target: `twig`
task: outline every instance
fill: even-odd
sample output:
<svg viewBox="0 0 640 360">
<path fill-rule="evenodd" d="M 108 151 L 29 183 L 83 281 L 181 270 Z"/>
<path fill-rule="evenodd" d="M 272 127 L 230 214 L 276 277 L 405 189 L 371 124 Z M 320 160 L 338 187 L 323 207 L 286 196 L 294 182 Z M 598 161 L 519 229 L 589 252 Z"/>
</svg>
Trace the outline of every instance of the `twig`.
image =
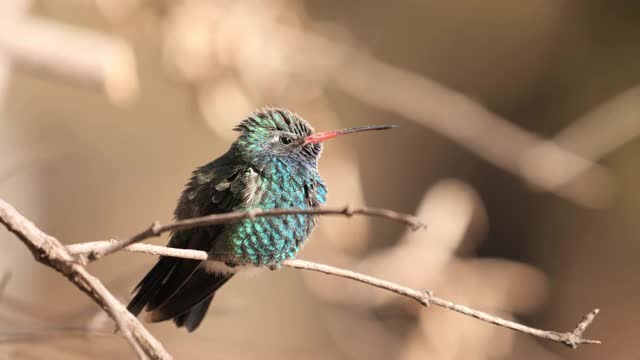
<svg viewBox="0 0 640 360">
<path fill-rule="evenodd" d="M 582 344 L 600 344 L 600 340 L 592 340 L 583 338 L 583 334 L 600 310 L 595 309 L 586 315 L 573 331 L 567 332 L 560 332 L 537 329 L 498 317 L 434 296 L 432 292 L 405 287 L 392 282 L 347 270 L 303 260 L 294 259 L 284 261 L 282 265 L 293 268 L 313 271 L 350 279 L 402 295 L 415 300 L 426 307 L 432 304 L 496 325 L 538 337 L 562 343 L 572 348 L 576 348 Z M 205 251 L 170 248 L 162 246 L 138 243 L 127 246 L 123 250 L 149 254 L 199 260 L 208 260 L 208 255 Z M 111 247 L 114 241 L 97 241 L 70 245 L 66 247 L 69 253 L 75 255 L 85 254 Z"/>
<path fill-rule="evenodd" d="M 105 310 L 118 326 L 123 335 L 129 342 L 136 352 L 139 358 L 144 359 L 148 357 L 155 359 L 172 359 L 164 348 L 144 327 L 103 285 L 97 278 L 92 275 L 70 255 L 64 246 L 56 239 L 44 233 L 9 204 L 0 199 L 0 222 L 23 242 L 33 254 L 37 261 L 54 269 L 61 273 Z"/>
<path fill-rule="evenodd" d="M 389 220 L 398 222 L 410 226 L 413 231 L 427 226 L 411 215 L 400 213 L 385 209 L 369 208 L 353 208 L 347 206 L 342 208 L 298 209 L 280 209 L 239 211 L 194 218 L 178 221 L 169 224 L 163 225 L 156 221 L 147 229 L 126 240 L 113 242 L 107 247 L 102 248 L 89 252 L 84 260 L 93 261 L 118 251 L 129 245 L 161 234 L 165 232 L 225 223 L 229 223 L 244 219 L 252 219 L 257 217 L 291 215 L 297 214 L 316 215 L 340 215 L 349 217 L 358 215 L 385 218 Z"/>
<path fill-rule="evenodd" d="M 561 333 L 560 332 L 537 329 L 482 312 L 435 296 L 429 290 L 419 290 L 406 287 L 384 280 L 347 270 L 338 268 L 332 266 L 294 259 L 285 261 L 283 265 L 294 268 L 308 270 L 350 279 L 399 294 L 413 299 L 427 307 L 432 304 L 496 325 L 527 334 L 561 343 L 575 349 L 581 344 L 600 344 L 600 340 L 583 339 L 582 335 L 598 313 L 600 309 L 595 309 L 586 315 L 573 331 Z"/>
</svg>

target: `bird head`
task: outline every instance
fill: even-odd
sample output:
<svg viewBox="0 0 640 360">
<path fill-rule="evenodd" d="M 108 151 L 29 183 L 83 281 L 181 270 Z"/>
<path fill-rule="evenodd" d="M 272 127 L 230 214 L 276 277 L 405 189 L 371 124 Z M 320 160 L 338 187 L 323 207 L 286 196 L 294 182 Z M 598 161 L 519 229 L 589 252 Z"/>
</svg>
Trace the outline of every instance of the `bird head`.
<svg viewBox="0 0 640 360">
<path fill-rule="evenodd" d="M 316 133 L 306 120 L 296 114 L 285 109 L 271 108 L 265 108 L 252 114 L 241 122 L 234 130 L 243 132 L 233 145 L 245 160 L 254 163 L 261 163 L 276 158 L 280 158 L 305 164 L 315 166 L 321 154 L 324 141 L 339 136 L 365 131 L 390 129 L 398 126 L 392 125 L 368 126 Z"/>
</svg>

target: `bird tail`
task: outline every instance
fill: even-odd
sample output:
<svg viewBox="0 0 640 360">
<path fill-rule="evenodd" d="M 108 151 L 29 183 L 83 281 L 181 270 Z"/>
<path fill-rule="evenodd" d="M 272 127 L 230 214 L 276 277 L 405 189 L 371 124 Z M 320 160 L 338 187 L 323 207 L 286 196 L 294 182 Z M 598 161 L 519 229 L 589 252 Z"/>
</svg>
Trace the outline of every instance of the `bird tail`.
<svg viewBox="0 0 640 360">
<path fill-rule="evenodd" d="M 191 260 L 168 257 L 162 257 L 137 286 L 137 293 L 126 308 L 136 317 L 145 307 L 150 313 L 150 321 L 157 322 L 173 319 L 178 327 L 184 327 L 190 332 L 194 331 L 200 324 L 208 309 L 216 291 L 232 277 L 233 273 L 215 273 L 206 270 L 203 262 L 196 260 Z"/>
</svg>

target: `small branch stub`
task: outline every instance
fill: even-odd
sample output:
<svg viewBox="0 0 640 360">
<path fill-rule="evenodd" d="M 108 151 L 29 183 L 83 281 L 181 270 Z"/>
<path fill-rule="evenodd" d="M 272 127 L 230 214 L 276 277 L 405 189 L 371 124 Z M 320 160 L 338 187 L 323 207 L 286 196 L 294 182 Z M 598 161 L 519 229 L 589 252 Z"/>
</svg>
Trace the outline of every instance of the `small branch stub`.
<svg viewBox="0 0 640 360">
<path fill-rule="evenodd" d="M 426 307 L 430 307 L 431 305 L 431 299 L 434 295 L 432 291 L 430 290 L 426 290 L 426 289 L 422 291 L 422 296 L 419 302 Z"/>
<path fill-rule="evenodd" d="M 156 221 L 153 222 L 150 228 L 150 230 L 154 237 L 155 236 L 159 236 L 161 233 L 161 226 L 160 222 L 156 220 Z"/>
<path fill-rule="evenodd" d="M 349 205 L 346 205 L 344 209 L 344 214 L 348 217 L 352 217 L 354 213 L 354 212 L 353 208 Z"/>
<path fill-rule="evenodd" d="M 601 341 L 597 340 L 584 339 L 583 334 L 586 330 L 591 324 L 599 313 L 600 309 L 597 308 L 585 315 L 581 322 L 577 325 L 573 332 L 564 334 L 567 335 L 562 343 L 564 343 L 575 350 L 580 344 L 601 344 Z"/>
</svg>

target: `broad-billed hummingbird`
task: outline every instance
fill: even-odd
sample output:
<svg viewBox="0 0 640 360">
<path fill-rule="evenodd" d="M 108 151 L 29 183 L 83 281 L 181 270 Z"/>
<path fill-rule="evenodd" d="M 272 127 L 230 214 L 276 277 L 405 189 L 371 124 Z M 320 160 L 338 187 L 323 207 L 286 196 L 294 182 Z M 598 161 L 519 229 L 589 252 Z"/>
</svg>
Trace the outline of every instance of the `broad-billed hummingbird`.
<svg viewBox="0 0 640 360">
<path fill-rule="evenodd" d="M 285 109 L 265 108 L 250 115 L 233 130 L 242 132 L 226 153 L 217 159 L 195 170 L 181 195 L 174 213 L 177 220 L 228 212 L 255 209 L 295 208 L 310 209 L 325 204 L 328 189 L 318 173 L 317 163 L 322 151 L 322 142 L 335 137 L 364 131 L 389 129 L 396 126 L 368 126 L 316 133 L 303 118 Z M 311 215 L 285 215 L 242 220 L 237 222 L 176 231 L 171 236 L 168 246 L 174 248 L 195 249 L 208 252 L 209 258 L 217 261 L 203 261 L 163 256 L 136 287 L 137 293 L 128 305 L 129 311 L 136 316 L 146 307 L 150 321 L 157 322 L 172 319 L 177 326 L 193 331 L 198 327 L 206 313 L 216 291 L 229 280 L 242 265 L 275 267 L 283 261 L 294 257 L 315 226 L 315 218 Z"/>
</svg>

